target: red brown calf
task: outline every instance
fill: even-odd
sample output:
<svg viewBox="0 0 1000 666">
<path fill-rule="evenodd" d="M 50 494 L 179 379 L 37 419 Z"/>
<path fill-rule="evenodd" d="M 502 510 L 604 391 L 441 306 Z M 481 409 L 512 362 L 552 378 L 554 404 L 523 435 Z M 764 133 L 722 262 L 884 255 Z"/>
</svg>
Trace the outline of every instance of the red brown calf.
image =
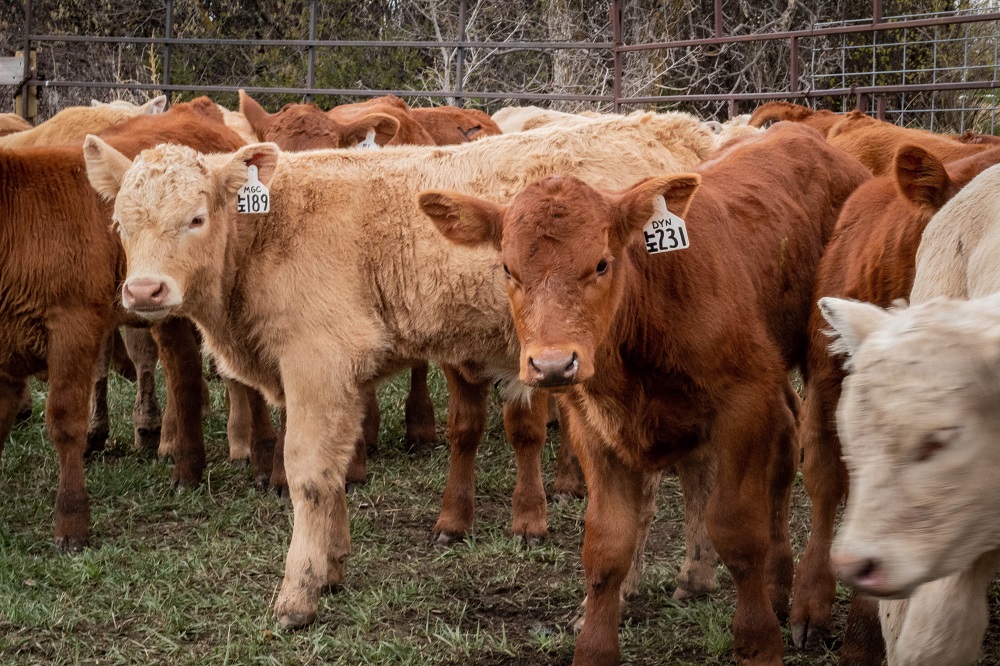
<svg viewBox="0 0 1000 666">
<path fill-rule="evenodd" d="M 468 141 L 501 134 L 501 130 L 488 114 L 476 109 L 466 109 L 449 106 L 425 108 L 410 108 L 410 114 L 432 137 L 437 145 L 447 145 L 463 143 Z"/>
<path fill-rule="evenodd" d="M 845 205 L 834 233 L 819 266 L 809 321 L 809 346 L 805 371 L 806 393 L 798 429 L 799 443 L 804 453 L 803 480 L 812 501 L 812 522 L 809 542 L 797 568 L 791 620 L 794 643 L 799 646 L 824 640 L 832 630 L 831 608 L 837 592 L 830 557 L 836 511 L 848 490 L 848 478 L 835 428 L 835 413 L 845 375 L 839 362 L 829 354 L 828 325 L 815 304 L 820 297 L 831 296 L 858 299 L 888 307 L 895 299 L 908 297 L 914 278 L 916 253 L 924 228 L 938 209 L 979 172 L 1000 161 L 1000 149 L 990 150 L 946 165 L 920 146 L 906 145 L 895 154 L 893 174 L 874 179 L 858 188 Z M 846 663 L 879 664 L 881 639 L 872 603 L 854 597 L 843 657 Z"/>
<path fill-rule="evenodd" d="M 110 209 L 88 183 L 81 147 L 69 146 L 0 151 L 0 310 L 6 314 L 0 327 L 0 441 L 6 440 L 26 379 L 32 375 L 45 376 L 50 384 L 46 412 L 46 428 L 58 452 L 60 471 L 55 506 L 55 541 L 60 550 L 77 550 L 88 544 L 90 523 L 89 502 L 84 484 L 83 464 L 92 381 L 105 338 L 124 320 L 116 294 L 125 270 L 124 254 L 111 227 Z M 177 352 L 163 357 L 170 396 L 179 413 L 194 413 L 192 420 L 178 415 L 178 448 L 174 479 L 182 483 L 199 483 L 205 460 L 200 422 L 201 394 L 200 356 L 189 321 L 175 319 L 163 322 L 153 333 L 167 348 Z M 232 150 L 243 142 L 206 113 L 204 103 L 179 105 L 164 115 L 138 117 L 107 138 L 126 154 L 136 154 L 144 147 L 168 141 L 183 141 L 207 151 Z M 184 349 L 193 349 L 194 356 L 182 354 Z"/>
<path fill-rule="evenodd" d="M 860 164 L 827 146 L 815 130 L 781 123 L 758 140 L 740 143 L 696 173 L 655 177 L 621 192 L 599 192 L 572 177 L 551 177 L 535 183 L 504 207 L 455 193 L 435 191 L 420 195 L 424 208 L 447 237 L 464 244 L 493 243 L 500 249 L 521 350 L 520 380 L 562 392 L 589 493 L 583 554 L 587 583 L 586 623 L 576 645 L 575 664 L 618 664 L 619 590 L 630 571 L 636 550 L 644 542 L 650 480 L 667 466 L 710 452 L 719 465 L 708 509 L 708 534 L 736 584 L 738 600 L 733 628 L 736 657 L 743 664 L 780 664 L 783 651 L 778 616 L 786 613 L 791 581 L 792 556 L 788 538 L 788 499 L 794 471 L 793 446 L 794 415 L 789 407 L 787 371 L 803 343 L 815 268 L 841 205 L 868 174 Z M 646 249 L 664 247 L 644 226 L 668 218 L 667 211 L 686 220 L 691 247 L 654 255 Z M 671 224 L 675 249 L 685 245 L 675 220 Z"/>
<path fill-rule="evenodd" d="M 748 124 L 755 127 L 761 127 L 766 123 L 772 121 L 790 121 L 804 124 L 818 131 L 826 138 L 830 130 L 843 116 L 828 110 L 817 110 L 801 105 L 779 101 L 772 101 L 763 104 L 756 108 L 751 115 Z"/>
</svg>

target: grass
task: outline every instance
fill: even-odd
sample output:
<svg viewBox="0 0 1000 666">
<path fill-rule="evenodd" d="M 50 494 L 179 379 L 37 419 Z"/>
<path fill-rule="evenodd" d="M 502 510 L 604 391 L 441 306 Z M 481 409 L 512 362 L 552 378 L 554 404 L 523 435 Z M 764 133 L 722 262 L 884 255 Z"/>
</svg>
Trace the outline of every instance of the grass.
<svg viewBox="0 0 1000 666">
<path fill-rule="evenodd" d="M 205 421 L 208 458 L 205 485 L 196 491 L 173 491 L 167 466 L 131 449 L 131 385 L 115 376 L 111 390 L 112 432 L 107 451 L 89 462 L 86 476 L 93 516 L 92 548 L 78 555 L 57 555 L 51 545 L 52 507 L 57 479 L 56 456 L 43 431 L 44 384 L 34 384 L 35 414 L 15 429 L 2 456 L 0 517 L 0 663 L 6 664 L 564 664 L 570 662 L 575 638 L 569 627 L 583 594 L 580 552 L 585 501 L 549 505 L 550 539 L 530 549 L 508 534 L 514 463 L 494 404 L 478 465 L 476 526 L 469 538 L 447 549 L 428 543 L 447 473 L 447 446 L 409 455 L 402 441 L 403 381 L 394 381 L 382 389 L 383 425 L 378 453 L 369 460 L 369 483 L 349 493 L 353 550 L 344 589 L 321 600 L 318 624 L 297 633 L 279 631 L 270 609 L 281 581 L 291 524 L 291 507 L 270 493 L 254 490 L 249 472 L 227 463 L 222 384 L 212 381 L 213 415 Z M 679 489 L 674 479 L 666 479 L 646 558 L 648 565 L 637 597 L 627 608 L 621 634 L 623 662 L 635 664 L 732 664 L 730 624 L 735 598 L 727 575 L 720 576 L 723 588 L 709 599 L 683 603 L 671 601 L 675 573 L 683 555 Z M 800 652 L 788 647 L 787 664 L 835 664 L 835 654 L 822 647 Z M 805 543 L 807 519 L 805 495 L 796 484 L 793 531 L 797 553 Z M 442 439 L 446 399 L 443 379 L 437 371 L 431 377 Z M 999 663 L 995 616 L 984 663 Z M 555 440 L 545 450 L 546 483 L 554 470 Z M 846 613 L 846 591 L 841 590 L 836 611 L 841 630 Z"/>
</svg>

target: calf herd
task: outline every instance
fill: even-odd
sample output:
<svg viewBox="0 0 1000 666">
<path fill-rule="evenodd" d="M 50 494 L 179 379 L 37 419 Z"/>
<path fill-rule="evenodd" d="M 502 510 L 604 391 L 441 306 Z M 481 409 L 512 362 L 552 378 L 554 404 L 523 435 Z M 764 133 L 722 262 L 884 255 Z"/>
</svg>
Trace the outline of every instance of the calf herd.
<svg viewBox="0 0 1000 666">
<path fill-rule="evenodd" d="M 163 97 L 139 107 L 119 102 L 65 110 L 34 129 L 0 118 L 0 446 L 20 413 L 29 376 L 49 381 L 45 426 L 60 455 L 54 538 L 62 551 L 88 545 L 90 519 L 83 455 L 106 440 L 108 368 L 136 375 L 135 444 L 173 458 L 175 483 L 198 486 L 204 472 L 202 351 L 227 381 L 230 458 L 249 461 L 258 482 L 290 495 L 295 519 L 275 615 L 285 628 L 311 624 L 323 589 L 341 584 L 351 544 L 344 486 L 365 481 L 367 452 L 378 439 L 377 383 L 407 368 L 412 372 L 405 435 L 410 445 L 436 440 L 426 362 L 440 363 L 448 383 L 450 469 L 433 538 L 444 545 L 469 533 L 475 510 L 475 458 L 494 382 L 504 383 L 504 425 L 517 462 L 511 529 L 530 543 L 548 534 L 540 455 L 553 398 L 560 414 L 562 446 L 553 494 L 588 495 L 583 548 L 586 594 L 573 663 L 618 664 L 621 605 L 636 588 L 662 473 L 673 470 L 683 489 L 686 557 L 676 578 L 678 600 L 714 591 L 718 560 L 727 566 L 737 593 L 732 646 L 739 664 L 780 665 L 786 619 L 797 647 L 830 639 L 836 574 L 855 588 L 840 662 L 859 664 L 964 664 L 976 660 L 989 616 L 985 589 L 1000 565 L 993 441 L 1000 424 L 1000 208 L 1000 144 L 986 135 L 949 136 L 902 128 L 854 112 L 838 114 L 777 102 L 722 124 L 680 113 L 570 114 L 529 107 L 504 109 L 493 115 L 451 107 L 416 109 L 392 96 L 326 110 L 293 103 L 272 114 L 241 91 L 239 112 L 200 98 L 165 110 Z M 789 534 L 789 496 L 799 463 L 813 507 L 810 540 L 795 569 Z M 169 395 L 162 419 L 153 388 L 158 356 Z M 835 543 L 834 521 L 851 484 L 844 525 Z M 281 407 L 280 429 L 272 425 L 268 404 Z M 796 370 L 804 381 L 804 400 L 790 381 Z M 256 214 L 240 203 L 253 192 Z"/>
</svg>

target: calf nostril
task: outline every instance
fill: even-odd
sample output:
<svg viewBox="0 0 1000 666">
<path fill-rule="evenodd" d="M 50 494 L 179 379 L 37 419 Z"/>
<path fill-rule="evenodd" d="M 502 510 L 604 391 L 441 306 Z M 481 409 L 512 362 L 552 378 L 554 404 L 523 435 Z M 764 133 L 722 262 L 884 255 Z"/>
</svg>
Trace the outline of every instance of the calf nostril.
<svg viewBox="0 0 1000 666">
<path fill-rule="evenodd" d="M 857 578 L 867 578 L 876 573 L 879 567 L 879 561 L 873 558 L 870 558 L 863 561 L 860 565 L 856 573 Z"/>
<path fill-rule="evenodd" d="M 541 373 L 541 369 L 537 366 L 534 358 L 529 356 L 528 359 L 528 364 L 531 369 L 538 373 Z"/>
<path fill-rule="evenodd" d="M 577 371 L 579 366 L 579 362 L 578 357 L 576 352 L 573 352 L 569 363 L 565 366 L 564 371 L 564 375 L 567 377 L 571 377 L 575 375 Z"/>
<path fill-rule="evenodd" d="M 166 295 L 166 287 L 165 283 L 161 282 L 157 286 L 155 290 L 150 294 L 151 299 L 156 301 L 160 301 L 164 299 Z"/>
</svg>

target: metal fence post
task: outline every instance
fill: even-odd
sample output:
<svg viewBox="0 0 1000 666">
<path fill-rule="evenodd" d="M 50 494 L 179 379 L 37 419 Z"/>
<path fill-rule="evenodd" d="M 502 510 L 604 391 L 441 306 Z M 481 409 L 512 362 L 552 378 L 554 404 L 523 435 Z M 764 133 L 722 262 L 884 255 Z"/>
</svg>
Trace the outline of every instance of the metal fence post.
<svg viewBox="0 0 1000 666">
<path fill-rule="evenodd" d="M 789 89 L 793 94 L 799 91 L 799 69 L 798 46 L 798 38 L 794 36 L 789 39 L 790 51 Z"/>
<path fill-rule="evenodd" d="M 163 86 L 170 86 L 171 56 L 171 45 L 169 41 L 164 44 L 163 65 Z M 173 38 L 173 0 L 166 0 L 166 14 L 165 37 L 168 40 Z M 165 94 L 168 91 L 164 90 Z"/>
<path fill-rule="evenodd" d="M 612 0 L 611 7 L 611 19 L 613 50 L 613 84 L 612 88 L 613 102 L 613 111 L 618 114 L 621 108 L 623 65 L 623 54 L 620 48 L 623 44 L 622 22 L 623 18 L 623 0 Z"/>
<path fill-rule="evenodd" d="M 308 48 L 307 77 L 307 89 L 311 91 L 314 87 L 315 81 L 315 46 L 311 44 Z M 309 33 L 309 38 L 311 41 L 316 39 L 316 0 L 310 0 Z M 305 101 L 311 103 L 314 95 L 310 92 L 305 95 Z"/>
<path fill-rule="evenodd" d="M 31 57 L 31 42 L 30 37 L 32 25 L 32 13 L 31 0 L 25 0 L 25 12 L 24 35 L 23 58 L 24 56 L 22 85 L 23 91 L 21 96 L 22 106 L 22 117 L 26 119 L 29 118 L 29 88 L 23 82 L 28 80 L 32 76 Z"/>
<path fill-rule="evenodd" d="M 457 106 L 464 106 L 464 98 L 460 96 L 464 89 L 464 61 L 465 49 L 464 44 L 467 39 L 467 0 L 460 0 L 459 9 L 459 45 L 456 50 L 456 58 L 455 83 L 453 87 L 455 94 L 455 102 Z"/>
</svg>

